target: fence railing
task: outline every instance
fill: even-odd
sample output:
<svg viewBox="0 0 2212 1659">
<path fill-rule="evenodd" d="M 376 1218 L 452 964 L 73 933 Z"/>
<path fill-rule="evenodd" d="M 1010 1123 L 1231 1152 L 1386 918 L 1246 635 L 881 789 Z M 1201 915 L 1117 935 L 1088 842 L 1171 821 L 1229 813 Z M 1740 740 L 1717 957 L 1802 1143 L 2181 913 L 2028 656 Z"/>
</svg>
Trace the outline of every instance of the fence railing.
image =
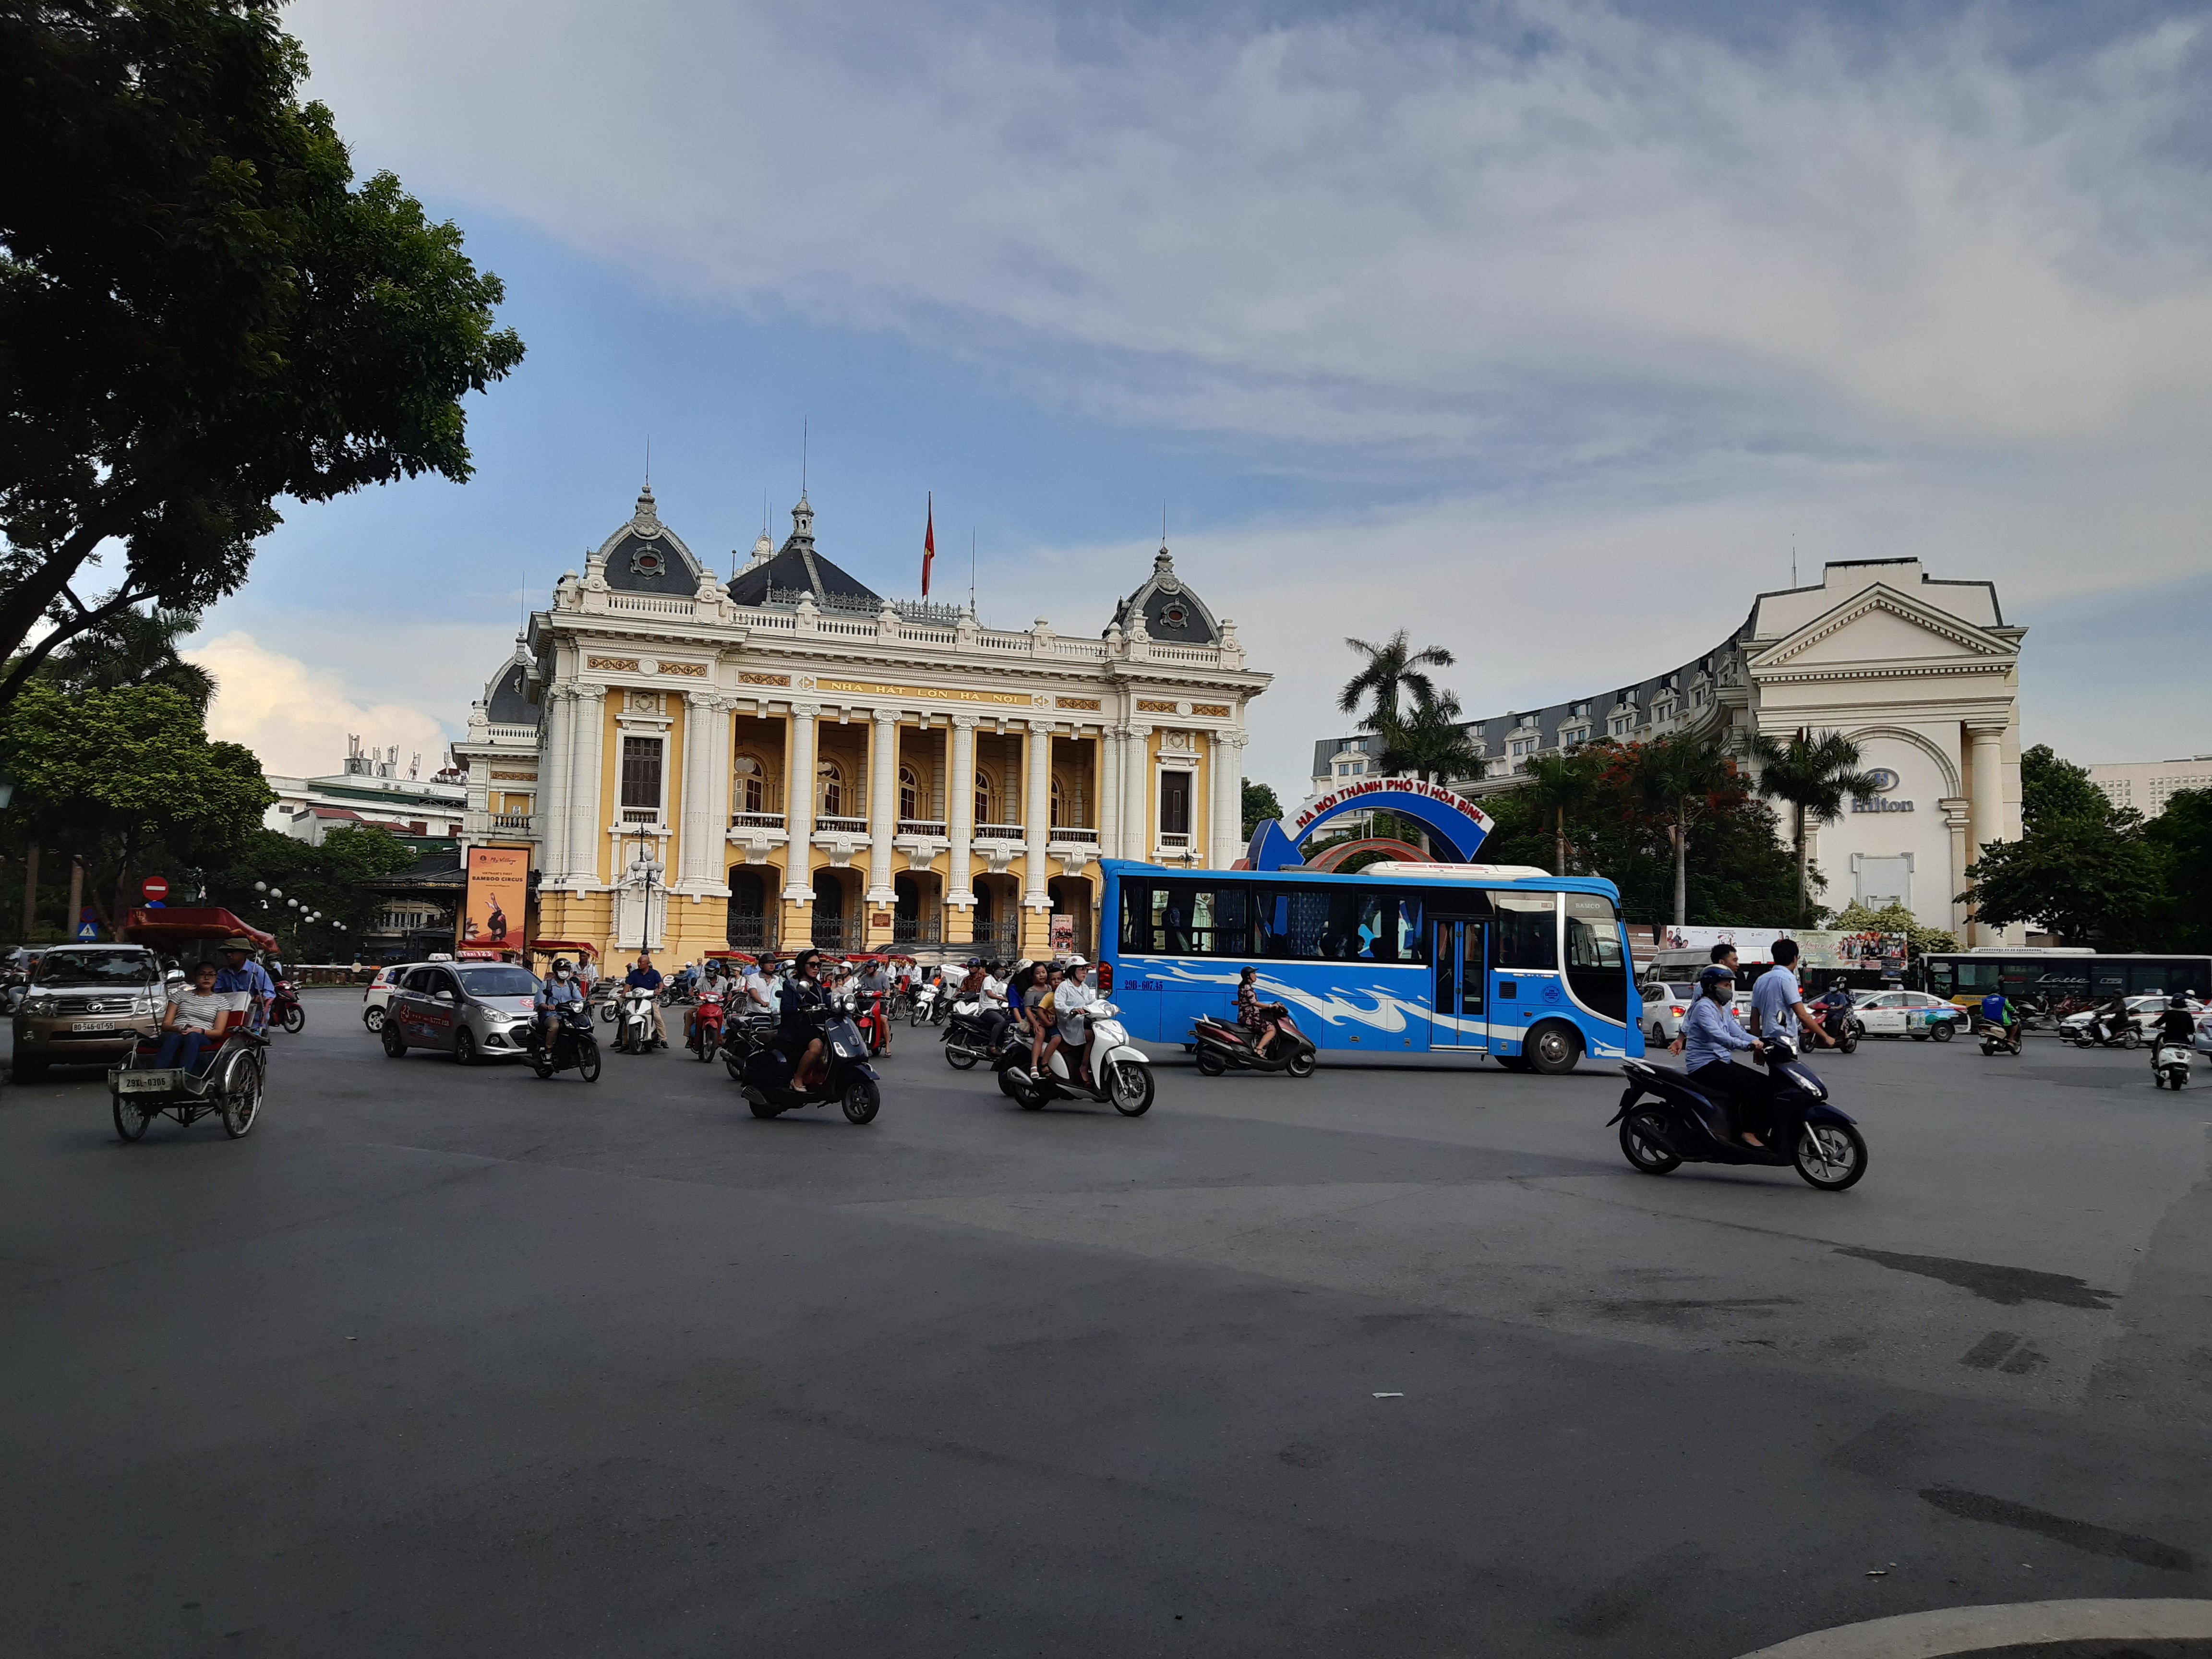
<svg viewBox="0 0 2212 1659">
<path fill-rule="evenodd" d="M 866 834 L 868 827 L 866 817 L 840 815 L 836 816 L 825 815 L 817 818 L 815 828 L 819 832 Z"/>
<path fill-rule="evenodd" d="M 769 954 L 776 951 L 780 929 L 780 918 L 771 915 L 732 915 L 728 919 L 726 933 L 729 947 L 757 955 Z"/>
<path fill-rule="evenodd" d="M 1024 826 L 1018 824 L 994 823 L 979 823 L 975 828 L 975 836 L 979 839 L 1001 839 L 1018 842 L 1024 839 L 1025 833 Z"/>
<path fill-rule="evenodd" d="M 840 951 L 856 951 L 862 948 L 865 940 L 864 924 L 860 918 L 848 919 L 816 915 L 811 918 L 811 939 L 815 948 Z"/>
<path fill-rule="evenodd" d="M 495 831 L 527 833 L 532 830 L 532 815 L 528 813 L 499 813 L 491 816 L 491 826 Z"/>
<path fill-rule="evenodd" d="M 901 818 L 896 822 L 896 833 L 899 835 L 943 837 L 948 834 L 948 825 L 943 821 Z"/>
<path fill-rule="evenodd" d="M 1096 845 L 1099 842 L 1099 830 L 1092 827 L 1055 825 L 1049 830 L 1048 841 L 1055 842 Z"/>
<path fill-rule="evenodd" d="M 939 916 L 921 917 L 894 917 L 892 936 L 894 942 L 913 944 L 935 944 L 942 942 L 943 932 L 942 919 Z"/>
<path fill-rule="evenodd" d="M 786 828 L 785 815 L 780 812 L 740 812 L 732 814 L 730 827 L 738 829 L 757 829 L 781 831 Z"/>
</svg>

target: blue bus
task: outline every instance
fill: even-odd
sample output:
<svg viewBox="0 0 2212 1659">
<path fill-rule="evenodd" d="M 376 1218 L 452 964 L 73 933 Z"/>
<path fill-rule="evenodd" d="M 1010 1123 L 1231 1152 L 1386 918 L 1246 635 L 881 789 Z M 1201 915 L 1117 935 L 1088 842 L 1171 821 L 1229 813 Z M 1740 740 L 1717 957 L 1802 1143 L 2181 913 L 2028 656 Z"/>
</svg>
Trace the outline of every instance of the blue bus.
<svg viewBox="0 0 2212 1659">
<path fill-rule="evenodd" d="M 1141 862 L 1105 860 L 1099 916 L 1100 981 L 1134 1038 L 1161 1043 L 1185 1043 L 1195 1017 L 1234 1018 L 1234 991 L 1243 966 L 1255 965 L 1261 998 L 1286 1005 L 1300 1029 L 1323 1049 L 1356 1054 L 1490 1055 L 1507 1068 L 1553 1074 L 1571 1071 L 1583 1054 L 1607 1059 L 1642 1056 L 1641 1009 L 1613 884 L 1600 878 L 1553 876 L 1526 866 L 1384 862 L 1349 875 L 1304 872 L 1181 871 Z"/>
</svg>

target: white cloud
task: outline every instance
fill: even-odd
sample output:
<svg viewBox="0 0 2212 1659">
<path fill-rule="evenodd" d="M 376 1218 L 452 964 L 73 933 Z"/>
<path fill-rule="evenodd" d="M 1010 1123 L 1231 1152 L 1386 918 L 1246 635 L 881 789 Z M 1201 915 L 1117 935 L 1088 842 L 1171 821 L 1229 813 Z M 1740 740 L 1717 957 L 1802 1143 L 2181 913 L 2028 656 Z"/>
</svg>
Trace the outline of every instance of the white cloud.
<svg viewBox="0 0 2212 1659">
<path fill-rule="evenodd" d="M 323 775 L 341 770 L 349 735 L 359 734 L 371 746 L 398 745 L 403 772 L 415 753 L 421 753 L 425 777 L 443 765 L 447 739 L 440 721 L 419 708 L 387 701 L 363 706 L 349 698 L 338 674 L 263 647 L 249 634 L 233 630 L 181 653 L 216 675 L 219 687 L 207 721 L 212 737 L 247 745 L 259 756 L 265 771 L 282 775 Z"/>
</svg>

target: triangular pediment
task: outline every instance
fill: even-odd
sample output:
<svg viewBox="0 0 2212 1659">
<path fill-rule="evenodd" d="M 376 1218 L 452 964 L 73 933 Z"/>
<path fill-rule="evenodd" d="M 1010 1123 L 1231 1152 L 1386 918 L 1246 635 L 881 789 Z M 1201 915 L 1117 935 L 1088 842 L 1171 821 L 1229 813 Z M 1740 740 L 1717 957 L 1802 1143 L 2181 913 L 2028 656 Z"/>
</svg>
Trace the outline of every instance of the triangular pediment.
<svg viewBox="0 0 2212 1659">
<path fill-rule="evenodd" d="M 1754 672 L 1774 669 L 2010 657 L 2017 647 L 2010 641 L 1889 587 L 1879 585 L 1863 591 L 1787 636 L 1761 649 L 1749 665 Z"/>
</svg>

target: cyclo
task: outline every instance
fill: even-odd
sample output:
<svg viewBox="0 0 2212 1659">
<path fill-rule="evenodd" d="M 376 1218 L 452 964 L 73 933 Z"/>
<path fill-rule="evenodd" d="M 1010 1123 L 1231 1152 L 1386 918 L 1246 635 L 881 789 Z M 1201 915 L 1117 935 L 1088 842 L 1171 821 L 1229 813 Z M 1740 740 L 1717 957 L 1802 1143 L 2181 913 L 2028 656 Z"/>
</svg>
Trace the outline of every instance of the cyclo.
<svg viewBox="0 0 2212 1659">
<path fill-rule="evenodd" d="M 159 1042 L 143 1040 L 108 1075 L 114 1126 L 120 1139 L 129 1143 L 140 1139 L 154 1120 L 166 1115 L 184 1127 L 208 1115 L 218 1115 L 229 1138 L 243 1138 L 255 1123 L 265 1089 L 268 1042 L 265 1031 L 234 1024 L 202 1054 L 198 1067 L 155 1067 Z M 251 939 L 259 951 L 275 951 L 276 939 L 247 925 L 225 909 L 211 908 L 137 908 L 128 912 L 119 938 L 184 959 L 208 959 L 222 941 L 237 936 Z"/>
</svg>

